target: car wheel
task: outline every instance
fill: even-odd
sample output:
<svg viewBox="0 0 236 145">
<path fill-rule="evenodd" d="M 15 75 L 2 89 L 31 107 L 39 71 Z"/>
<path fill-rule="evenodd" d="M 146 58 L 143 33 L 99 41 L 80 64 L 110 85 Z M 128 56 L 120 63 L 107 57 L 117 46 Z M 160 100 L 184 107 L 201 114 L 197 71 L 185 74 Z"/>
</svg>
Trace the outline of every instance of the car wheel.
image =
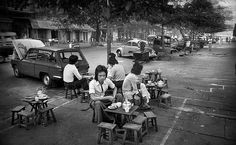
<svg viewBox="0 0 236 145">
<path fill-rule="evenodd" d="M 44 74 L 42 78 L 43 84 L 46 86 L 51 86 L 52 82 L 52 81 L 49 75 L 48 74 Z"/>
<path fill-rule="evenodd" d="M 122 56 L 121 51 L 119 49 L 117 52 L 117 56 L 120 57 Z"/>
<path fill-rule="evenodd" d="M 22 76 L 20 73 L 18 68 L 16 67 L 18 66 L 14 66 L 13 68 L 14 74 L 14 76 L 18 78 Z"/>
</svg>

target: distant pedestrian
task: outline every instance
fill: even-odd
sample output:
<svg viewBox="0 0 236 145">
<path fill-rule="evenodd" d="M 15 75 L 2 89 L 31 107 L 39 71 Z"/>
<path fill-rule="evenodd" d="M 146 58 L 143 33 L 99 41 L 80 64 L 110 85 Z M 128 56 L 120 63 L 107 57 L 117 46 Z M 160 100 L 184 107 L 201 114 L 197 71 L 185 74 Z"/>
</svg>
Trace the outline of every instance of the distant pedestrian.
<svg viewBox="0 0 236 145">
<path fill-rule="evenodd" d="M 212 49 L 212 39 L 210 38 L 208 42 L 209 46 L 209 51 L 213 50 Z"/>
</svg>

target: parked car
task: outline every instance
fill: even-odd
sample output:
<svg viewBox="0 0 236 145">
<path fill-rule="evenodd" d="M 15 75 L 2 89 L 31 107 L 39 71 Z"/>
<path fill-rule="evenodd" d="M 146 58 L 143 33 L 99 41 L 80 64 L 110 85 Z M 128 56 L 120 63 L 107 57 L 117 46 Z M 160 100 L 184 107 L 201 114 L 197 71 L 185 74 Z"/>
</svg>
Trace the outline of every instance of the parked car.
<svg viewBox="0 0 236 145">
<path fill-rule="evenodd" d="M 148 42 L 144 40 L 136 39 L 132 39 L 134 40 L 129 40 L 127 43 L 122 46 L 117 48 L 116 52 L 118 57 L 127 56 L 133 56 L 133 53 L 140 51 L 140 43 L 143 42 L 145 43 L 145 51 L 148 51 L 149 53 L 149 57 L 155 57 L 156 55 L 152 48 L 148 46 Z"/>
<path fill-rule="evenodd" d="M 16 35 L 16 33 L 14 32 L 5 32 L 1 33 L 0 31 L 0 56 L 2 56 L 4 61 L 5 61 L 5 57 L 6 58 L 10 55 L 12 55 L 13 51 L 13 47 L 14 47 L 12 43 L 12 40 L 15 39 Z"/>
<path fill-rule="evenodd" d="M 76 66 L 81 74 L 85 74 L 88 72 L 89 66 L 89 65 L 85 57 L 81 51 L 80 48 L 64 48 L 46 47 L 43 43 L 43 42 L 39 40 L 29 39 L 17 39 L 13 41 L 14 47 L 15 48 L 13 57 L 11 61 L 11 65 L 13 69 L 15 77 L 28 76 L 34 77 L 37 78 L 42 79 L 44 85 L 49 86 L 51 85 L 53 81 L 60 80 L 62 80 L 63 76 L 63 70 L 65 66 L 69 61 L 69 57 L 72 55 L 77 55 L 79 59 L 77 64 L 76 65 Z"/>
</svg>

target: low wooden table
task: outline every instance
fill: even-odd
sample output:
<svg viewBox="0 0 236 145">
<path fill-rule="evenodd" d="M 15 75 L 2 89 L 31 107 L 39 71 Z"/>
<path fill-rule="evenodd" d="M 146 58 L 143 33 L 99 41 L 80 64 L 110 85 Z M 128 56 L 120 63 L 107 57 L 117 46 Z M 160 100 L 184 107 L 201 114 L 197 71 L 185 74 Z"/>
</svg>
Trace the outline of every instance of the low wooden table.
<svg viewBox="0 0 236 145">
<path fill-rule="evenodd" d="M 114 113 L 112 114 L 116 115 L 116 119 L 117 117 L 117 115 L 121 115 L 121 125 L 123 125 L 127 122 L 133 121 L 132 120 L 132 116 L 135 111 L 140 107 L 136 106 L 132 106 L 129 111 L 130 112 L 125 112 L 125 110 L 121 107 L 120 107 L 116 109 L 110 109 L 106 108 L 105 111 L 109 113 Z"/>
<path fill-rule="evenodd" d="M 47 101 L 48 98 L 39 99 L 38 102 L 37 100 L 36 102 L 34 97 L 27 97 L 29 98 L 25 98 L 21 100 L 27 103 L 32 107 L 31 111 L 33 111 L 34 109 L 35 113 L 36 115 L 38 110 L 38 109 L 42 108 L 47 107 L 47 103 L 44 101 Z"/>
</svg>

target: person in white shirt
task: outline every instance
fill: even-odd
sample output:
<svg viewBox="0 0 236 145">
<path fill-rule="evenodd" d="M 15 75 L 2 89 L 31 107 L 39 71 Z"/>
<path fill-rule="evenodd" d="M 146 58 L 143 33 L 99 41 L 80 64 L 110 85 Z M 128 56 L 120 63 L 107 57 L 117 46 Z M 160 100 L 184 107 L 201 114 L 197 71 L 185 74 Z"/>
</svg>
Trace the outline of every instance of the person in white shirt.
<svg viewBox="0 0 236 145">
<path fill-rule="evenodd" d="M 116 59 L 114 58 L 109 58 L 108 61 L 108 78 L 112 80 L 116 87 L 122 91 L 122 85 L 125 78 L 125 71 L 123 66 L 119 64 L 118 63 Z"/>
<path fill-rule="evenodd" d="M 107 69 L 106 67 L 102 65 L 98 65 L 95 70 L 95 77 L 89 84 L 89 93 L 92 100 L 93 101 L 92 106 L 94 107 L 95 115 L 94 122 L 100 123 L 100 122 L 104 121 L 108 121 L 108 122 L 112 120 L 112 116 L 111 116 L 104 111 L 104 109 L 105 109 L 114 102 L 123 102 L 123 98 L 122 95 L 118 94 L 115 93 L 117 93 L 117 89 L 115 85 L 111 80 L 107 78 Z M 113 89 L 113 94 L 110 96 L 106 96 L 105 93 L 107 91 L 108 87 L 112 89 Z"/>
<path fill-rule="evenodd" d="M 145 85 L 146 84 L 141 83 L 141 82 L 138 76 L 140 75 L 143 68 L 143 66 L 137 62 L 135 62 L 131 70 L 131 73 L 130 73 L 125 77 L 122 88 L 123 93 L 125 98 L 129 100 L 131 100 L 133 99 L 132 96 L 137 94 L 141 93 L 141 96 L 144 101 L 144 103 L 142 107 L 146 109 L 150 109 L 150 106 L 148 105 L 150 97 L 150 94 L 147 89 Z M 141 99 L 136 97 L 135 97 L 136 100 Z M 140 85 L 139 87 L 138 89 L 138 85 Z M 133 100 L 134 102 L 136 101 L 134 100 Z"/>
<path fill-rule="evenodd" d="M 74 55 L 71 55 L 69 58 L 69 64 L 66 65 L 63 71 L 63 78 L 64 84 L 70 87 L 74 87 L 78 89 L 78 90 L 82 88 L 85 90 L 88 90 L 88 84 L 86 79 L 82 77 L 82 76 L 79 72 L 75 65 L 78 61 L 78 56 Z M 75 81 L 74 77 L 78 78 Z"/>
</svg>

